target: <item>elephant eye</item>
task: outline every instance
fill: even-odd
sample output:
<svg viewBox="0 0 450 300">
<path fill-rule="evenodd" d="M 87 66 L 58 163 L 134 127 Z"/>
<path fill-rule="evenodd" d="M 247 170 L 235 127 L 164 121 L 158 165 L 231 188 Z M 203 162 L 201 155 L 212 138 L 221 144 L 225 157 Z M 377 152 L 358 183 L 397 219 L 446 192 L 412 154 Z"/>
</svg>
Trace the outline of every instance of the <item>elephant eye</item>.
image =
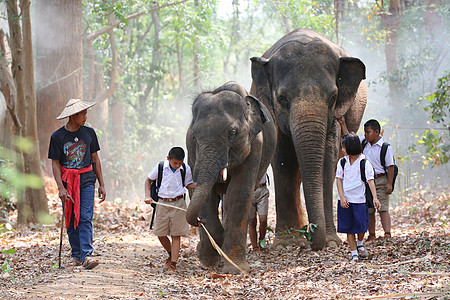
<svg viewBox="0 0 450 300">
<path fill-rule="evenodd" d="M 232 139 L 236 136 L 237 132 L 237 130 L 238 129 L 234 128 L 230 130 L 229 133 L 229 138 Z"/>
<path fill-rule="evenodd" d="M 337 99 L 337 95 L 338 95 L 336 91 L 330 98 L 329 106 L 330 104 L 330 106 L 334 105 Z"/>
<path fill-rule="evenodd" d="M 285 97 L 281 95 L 277 97 L 277 100 L 280 105 L 286 108 L 289 108 L 290 106 L 289 100 Z"/>
</svg>

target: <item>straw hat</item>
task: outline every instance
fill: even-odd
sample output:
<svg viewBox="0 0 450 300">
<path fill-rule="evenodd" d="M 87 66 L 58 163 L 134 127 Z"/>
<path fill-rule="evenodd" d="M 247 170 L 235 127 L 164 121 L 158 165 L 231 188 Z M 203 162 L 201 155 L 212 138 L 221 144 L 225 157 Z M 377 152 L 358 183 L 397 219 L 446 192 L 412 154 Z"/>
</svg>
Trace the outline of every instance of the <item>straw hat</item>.
<svg viewBox="0 0 450 300">
<path fill-rule="evenodd" d="M 58 120 L 66 118 L 91 107 L 97 103 L 95 102 L 90 102 L 79 99 L 70 99 L 62 112 L 57 118 Z"/>
</svg>

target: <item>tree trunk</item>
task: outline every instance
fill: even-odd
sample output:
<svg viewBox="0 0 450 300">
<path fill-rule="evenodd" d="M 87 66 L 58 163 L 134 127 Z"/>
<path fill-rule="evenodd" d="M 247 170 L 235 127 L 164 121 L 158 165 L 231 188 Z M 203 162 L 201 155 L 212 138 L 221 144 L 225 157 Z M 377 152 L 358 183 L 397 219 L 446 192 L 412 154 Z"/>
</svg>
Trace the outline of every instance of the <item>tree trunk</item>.
<svg viewBox="0 0 450 300">
<path fill-rule="evenodd" d="M 336 38 L 336 42 L 339 46 L 340 45 L 339 38 L 339 28 L 341 20 L 343 17 L 344 9 L 344 5 L 343 0 L 334 0 L 334 6 L 335 20 L 335 24 L 336 28 L 335 29 Z"/>
<path fill-rule="evenodd" d="M 7 1 L 7 6 L 8 20 L 10 32 L 10 43 L 12 62 L 11 66 L 17 97 L 17 115 L 22 127 L 16 127 L 16 135 L 26 138 L 30 140 L 35 149 L 17 149 L 23 159 L 18 165 L 19 170 L 23 173 L 27 175 L 33 174 L 38 176 L 40 184 L 34 186 L 34 190 L 30 187 L 25 187 L 25 191 L 17 190 L 17 198 L 18 220 L 18 224 L 35 223 L 39 221 L 38 217 L 48 213 L 48 206 L 43 183 L 40 166 L 37 132 L 36 113 L 36 108 L 34 89 L 34 77 L 31 28 L 29 7 L 31 3 L 27 0 L 21 0 L 23 31 L 23 36 L 21 31 L 17 1 Z"/>
<path fill-rule="evenodd" d="M 200 85 L 199 78 L 200 74 L 199 67 L 199 45 L 198 41 L 194 41 L 193 56 L 193 67 L 194 87 L 196 92 L 200 92 Z M 195 0 L 194 3 L 197 9 L 200 9 L 200 5 L 199 0 Z"/>
<path fill-rule="evenodd" d="M 24 83 L 23 64 L 22 37 L 19 20 L 18 19 L 18 8 L 16 0 L 10 0 L 6 2 L 7 7 L 8 21 L 10 34 L 11 64 L 11 70 L 16 90 L 16 110 L 19 122 L 23 125 L 20 127 L 15 127 L 15 135 L 22 137 L 26 123 L 25 96 L 23 87 Z M 26 205 L 23 191 L 19 190 L 16 191 L 17 195 L 17 208 L 20 213 L 18 217 L 18 223 L 27 222 L 23 220 L 24 216 L 28 216 L 32 215 L 32 209 L 27 202 Z M 17 169 L 23 172 L 25 171 L 23 159 L 17 163 Z M 22 150 L 18 148 L 16 152 L 20 153 L 20 157 L 23 158 L 23 154 Z"/>
<path fill-rule="evenodd" d="M 5 115 L 5 119 L 2 128 L 2 134 L 0 142 L 4 148 L 13 149 L 14 139 L 14 133 L 17 128 L 21 128 L 22 125 L 16 112 L 16 98 L 17 100 L 15 85 L 14 80 L 12 76 L 10 67 L 9 66 L 10 62 L 8 61 L 6 53 L 8 52 L 5 42 L 5 38 L 3 30 L 0 30 L 0 90 L 4 97 L 6 103 L 7 113 L 11 116 Z"/>
<path fill-rule="evenodd" d="M 68 100 L 72 98 L 82 98 L 83 94 L 82 83 L 83 78 L 82 65 L 83 61 L 82 34 L 82 0 L 41 0 L 36 3 L 36 25 L 35 29 L 36 43 L 36 55 L 37 101 L 37 115 L 43 117 L 39 119 L 38 135 L 40 140 L 41 158 L 46 164 L 45 170 L 50 174 L 51 164 L 47 158 L 47 154 L 50 136 L 56 129 L 64 124 L 68 120 L 57 121 L 56 117 L 60 114 Z"/>
<path fill-rule="evenodd" d="M 18 210 L 18 218 L 19 222 L 27 223 L 30 222 L 43 221 L 40 217 L 49 212 L 48 205 L 48 200 L 46 196 L 45 188 L 40 165 L 40 153 L 37 126 L 36 103 L 36 98 L 34 76 L 34 71 L 31 24 L 30 17 L 30 0 L 21 0 L 22 20 L 24 53 L 24 66 L 25 82 L 24 86 L 26 105 L 26 117 L 27 121 L 24 130 L 24 136 L 32 141 L 34 147 L 34 151 L 24 153 L 24 161 L 25 173 L 38 175 L 42 186 L 33 188 L 27 187 L 25 191 L 25 197 L 24 202 L 32 208 L 32 218 L 22 214 L 22 210 Z"/>
<path fill-rule="evenodd" d="M 179 86 L 180 94 L 183 94 L 184 90 L 184 85 L 183 66 L 183 55 L 181 51 L 180 43 L 180 39 L 178 37 L 176 42 L 177 56 L 178 66 L 179 82 Z"/>
<path fill-rule="evenodd" d="M 402 107 L 401 87 L 398 80 L 393 76 L 394 72 L 398 70 L 398 31 L 401 18 L 401 9 L 400 0 L 391 0 L 389 6 L 389 14 L 382 14 L 382 17 L 387 34 L 385 40 L 385 52 L 387 73 L 390 75 L 388 80 L 390 101 L 394 109 L 393 111 L 399 111 Z"/>
</svg>

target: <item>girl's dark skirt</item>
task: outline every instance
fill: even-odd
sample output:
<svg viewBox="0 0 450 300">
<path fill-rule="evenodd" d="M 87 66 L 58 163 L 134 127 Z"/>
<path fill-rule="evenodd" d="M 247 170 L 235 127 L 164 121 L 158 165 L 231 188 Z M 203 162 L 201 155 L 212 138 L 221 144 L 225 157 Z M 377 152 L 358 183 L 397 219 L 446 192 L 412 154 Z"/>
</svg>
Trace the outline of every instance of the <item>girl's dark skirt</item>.
<svg viewBox="0 0 450 300">
<path fill-rule="evenodd" d="M 365 203 L 349 203 L 349 208 L 342 208 L 339 199 L 337 210 L 337 217 L 338 223 L 337 232 L 341 233 L 354 234 L 363 233 L 367 231 L 369 223 L 368 216 L 368 211 Z"/>
</svg>

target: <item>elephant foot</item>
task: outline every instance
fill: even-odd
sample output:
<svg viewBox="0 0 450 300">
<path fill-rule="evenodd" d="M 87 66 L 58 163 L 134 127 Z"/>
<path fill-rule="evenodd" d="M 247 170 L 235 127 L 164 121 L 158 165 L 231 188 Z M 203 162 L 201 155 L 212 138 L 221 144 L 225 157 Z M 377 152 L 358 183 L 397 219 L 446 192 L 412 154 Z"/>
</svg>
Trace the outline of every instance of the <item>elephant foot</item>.
<svg viewBox="0 0 450 300">
<path fill-rule="evenodd" d="M 219 266 L 220 262 L 221 262 L 220 257 L 216 250 L 214 249 L 210 246 L 202 246 L 201 242 L 199 242 L 197 246 L 197 256 L 202 264 L 207 267 L 215 268 L 215 267 Z"/>
<path fill-rule="evenodd" d="M 298 237 L 298 235 L 292 234 L 293 235 L 283 234 L 277 234 L 273 242 L 272 247 L 276 250 L 281 250 L 285 249 L 289 246 L 295 246 L 299 247 L 303 249 L 310 248 L 310 243 L 303 237 Z"/>
<path fill-rule="evenodd" d="M 224 265 L 222 271 L 225 273 L 240 274 L 242 270 L 245 272 L 247 272 L 250 268 L 249 264 L 248 263 L 244 258 L 244 260 L 240 260 L 234 259 L 232 260 L 241 270 L 240 270 L 237 268 L 227 260 L 224 258 L 223 257 Z"/>
<path fill-rule="evenodd" d="M 336 232 L 332 233 L 327 233 L 326 238 L 326 246 L 330 248 L 337 248 L 342 242 L 340 238 L 338 236 Z"/>
</svg>

